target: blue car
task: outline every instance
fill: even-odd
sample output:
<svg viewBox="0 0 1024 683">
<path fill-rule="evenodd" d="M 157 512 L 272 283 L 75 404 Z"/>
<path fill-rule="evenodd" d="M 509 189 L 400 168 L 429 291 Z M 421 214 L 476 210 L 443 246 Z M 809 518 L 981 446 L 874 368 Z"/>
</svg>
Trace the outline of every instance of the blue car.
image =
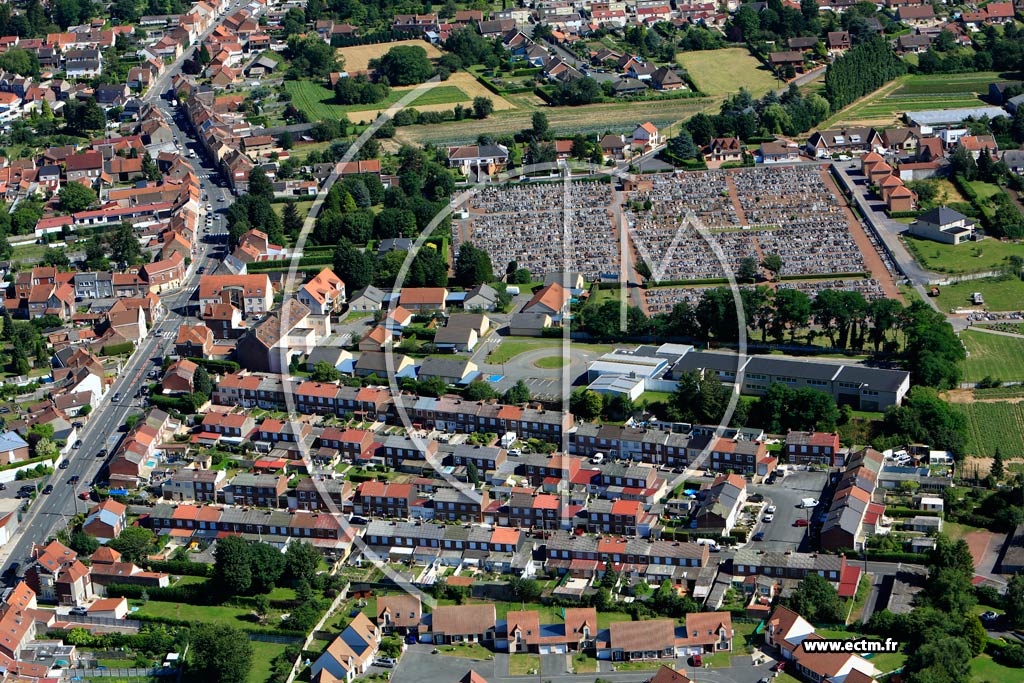
<svg viewBox="0 0 1024 683">
<path fill-rule="evenodd" d="M 756 532 L 753 536 L 753 541 L 763 541 L 764 539 L 764 532 Z"/>
<path fill-rule="evenodd" d="M 409 644 L 416 644 L 417 640 L 415 635 L 408 635 L 406 638 L 406 643 Z"/>
</svg>

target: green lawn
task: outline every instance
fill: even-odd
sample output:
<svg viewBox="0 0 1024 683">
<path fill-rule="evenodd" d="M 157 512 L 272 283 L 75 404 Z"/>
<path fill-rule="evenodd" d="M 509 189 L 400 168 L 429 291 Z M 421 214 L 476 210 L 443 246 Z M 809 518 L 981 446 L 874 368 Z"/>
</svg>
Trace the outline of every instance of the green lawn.
<svg viewBox="0 0 1024 683">
<path fill-rule="evenodd" d="M 685 68 L 697 87 L 702 93 L 713 96 L 731 94 L 743 87 L 755 97 L 759 97 L 770 90 L 781 87 L 776 77 L 745 48 L 725 48 L 716 50 L 687 52 L 677 54 L 676 58 L 680 65 Z"/>
<path fill-rule="evenodd" d="M 613 662 L 612 665 L 615 671 L 650 671 L 659 669 L 663 664 L 667 664 L 675 660 L 667 660 L 661 661 L 654 660 L 650 661 L 645 661 Z"/>
<path fill-rule="evenodd" d="M 560 368 L 568 364 L 567 359 L 560 355 L 553 355 L 538 359 L 534 364 L 536 367 L 544 369 L 555 369 Z"/>
<path fill-rule="evenodd" d="M 972 307 L 971 297 L 974 292 L 981 292 L 984 299 L 984 308 L 993 311 L 1012 311 L 1024 308 L 1024 281 L 1014 277 L 1004 276 L 1005 277 L 988 278 L 940 286 L 940 294 L 937 300 L 939 309 L 945 312 Z"/>
<path fill-rule="evenodd" d="M 660 402 L 667 403 L 670 401 L 672 394 L 665 392 L 647 391 L 640 395 L 639 403 L 645 401 L 649 403 Z"/>
<path fill-rule="evenodd" d="M 503 340 L 487 357 L 486 362 L 492 364 L 500 364 L 506 362 L 523 353 L 534 350 L 546 348 L 559 348 L 563 345 L 561 340 L 547 339 L 548 340 L 524 341 Z"/>
<path fill-rule="evenodd" d="M 176 603 L 151 600 L 143 604 L 133 601 L 133 606 L 137 604 L 139 608 L 136 614 L 192 622 L 207 622 L 227 625 L 237 628 L 258 628 L 259 624 L 251 618 L 251 610 L 228 606 L 199 606 L 182 603 Z"/>
<path fill-rule="evenodd" d="M 300 81 L 285 81 L 285 89 L 291 96 L 293 105 L 298 109 L 304 111 L 314 120 L 336 120 L 347 119 L 347 113 L 352 112 L 374 111 L 389 107 L 407 94 L 408 90 L 392 90 L 386 98 L 375 104 L 357 105 L 342 105 L 334 103 L 334 92 L 313 81 Z M 471 99 L 458 87 L 450 85 L 440 85 L 432 88 L 418 97 L 415 104 L 419 106 L 466 102 Z"/>
<path fill-rule="evenodd" d="M 539 656 L 531 654 L 511 654 L 509 657 L 509 676 L 522 676 L 534 674 L 540 668 L 540 660 Z"/>
<path fill-rule="evenodd" d="M 996 239 L 989 239 L 957 245 L 942 244 L 921 238 L 905 235 L 903 241 L 916 260 L 924 267 L 937 272 L 950 273 L 969 273 L 996 270 L 1006 266 L 1008 257 L 1016 255 L 1024 258 L 1024 243 L 1003 242 Z"/>
<path fill-rule="evenodd" d="M 969 181 L 967 184 L 975 191 L 981 200 L 987 199 L 1004 191 L 999 186 L 992 183 L 988 183 L 981 181 Z"/>
<path fill-rule="evenodd" d="M 598 629 L 607 629 L 612 622 L 632 621 L 632 616 L 627 613 L 617 612 L 598 612 L 597 619 L 597 623 Z"/>
<path fill-rule="evenodd" d="M 590 657 L 584 654 L 577 654 L 573 656 L 572 665 L 574 670 L 577 674 L 598 672 L 598 661 L 596 658 Z"/>
<path fill-rule="evenodd" d="M 987 376 L 1006 381 L 1024 381 L 1024 339 L 970 330 L 966 330 L 960 333 L 960 338 L 964 343 L 969 354 L 964 366 L 964 381 L 976 382 Z"/>
<path fill-rule="evenodd" d="M 1021 680 L 1021 670 L 1008 667 L 999 664 L 993 661 L 990 655 L 983 654 L 971 661 L 971 672 L 973 679 L 976 683 L 1004 683 Z"/>
<path fill-rule="evenodd" d="M 257 641 L 250 641 L 253 651 L 253 657 L 252 664 L 247 679 L 247 683 L 265 683 L 270 675 L 271 667 L 271 661 L 276 657 L 285 651 L 288 645 L 276 643 L 269 643 Z"/>
<path fill-rule="evenodd" d="M 473 643 L 463 643 L 452 646 L 443 646 L 439 648 L 441 654 L 447 656 L 484 660 L 491 660 L 494 656 L 492 652 L 479 644 Z"/>
<path fill-rule="evenodd" d="M 299 216 L 303 221 L 306 218 L 314 202 L 311 200 L 309 201 L 302 201 L 294 203 Z M 272 207 L 276 214 L 280 217 L 282 216 L 287 203 L 283 202 L 273 203 Z"/>
</svg>

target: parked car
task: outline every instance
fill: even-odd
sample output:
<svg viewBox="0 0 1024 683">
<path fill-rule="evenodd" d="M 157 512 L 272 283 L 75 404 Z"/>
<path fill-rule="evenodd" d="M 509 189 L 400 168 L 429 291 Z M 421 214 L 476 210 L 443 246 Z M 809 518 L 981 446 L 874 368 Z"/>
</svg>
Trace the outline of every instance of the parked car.
<svg viewBox="0 0 1024 683">
<path fill-rule="evenodd" d="M 690 662 L 691 666 L 696 667 L 702 667 L 703 665 L 702 660 L 702 656 L 699 654 L 695 654 L 690 657 Z"/>
<path fill-rule="evenodd" d="M 762 520 L 765 523 L 770 523 L 774 520 L 774 515 L 769 513 L 770 514 L 765 514 Z"/>
<path fill-rule="evenodd" d="M 67 469 L 69 465 L 69 461 L 65 460 L 58 465 L 59 469 Z"/>
<path fill-rule="evenodd" d="M 802 519 L 798 519 L 794 522 L 794 526 L 799 527 L 806 527 L 810 525 L 809 521 L 801 518 Z"/>
<path fill-rule="evenodd" d="M 398 661 L 397 659 L 388 657 L 380 657 L 375 660 L 374 665 L 387 668 L 392 668 L 397 665 Z"/>
<path fill-rule="evenodd" d="M 48 495 L 52 493 L 53 491 L 53 486 L 48 484 L 43 490 L 42 492 L 44 495 Z"/>
<path fill-rule="evenodd" d="M 776 672 L 783 671 L 785 668 L 785 664 L 786 664 L 785 660 L 781 660 L 771 667 L 771 671 Z"/>
<path fill-rule="evenodd" d="M 79 499 L 83 500 L 87 500 L 91 497 L 88 491 L 83 491 L 78 495 Z"/>
<path fill-rule="evenodd" d="M 77 449 L 81 448 L 82 444 L 82 440 L 78 438 L 73 445 L 73 449 Z"/>
<path fill-rule="evenodd" d="M 69 609 L 69 614 L 77 616 L 82 616 L 87 615 L 88 611 L 87 607 L 81 606 L 76 606 Z"/>
<path fill-rule="evenodd" d="M 773 514 L 777 511 L 777 507 L 774 505 L 769 505 L 764 511 L 768 514 Z"/>
<path fill-rule="evenodd" d="M 763 541 L 765 536 L 764 532 L 759 531 L 754 534 L 752 538 L 753 541 L 758 542 Z"/>
<path fill-rule="evenodd" d="M 120 401 L 121 397 L 121 393 L 117 392 L 112 398 L 112 402 L 116 403 Z"/>
<path fill-rule="evenodd" d="M 980 619 L 985 622 L 993 622 L 998 620 L 1000 616 L 999 614 L 993 611 L 986 611 L 980 615 Z"/>
<path fill-rule="evenodd" d="M 105 448 L 97 452 L 96 456 L 94 457 L 101 458 L 106 457 L 108 452 Z"/>
</svg>

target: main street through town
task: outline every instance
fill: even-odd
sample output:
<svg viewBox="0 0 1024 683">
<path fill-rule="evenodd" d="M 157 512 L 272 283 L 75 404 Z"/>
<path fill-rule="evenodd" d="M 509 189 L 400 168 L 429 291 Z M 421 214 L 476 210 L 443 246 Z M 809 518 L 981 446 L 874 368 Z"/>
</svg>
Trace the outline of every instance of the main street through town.
<svg viewBox="0 0 1024 683">
<path fill-rule="evenodd" d="M 67 524 L 71 517 L 88 509 L 92 501 L 81 501 L 78 496 L 95 482 L 124 434 L 120 429 L 130 414 L 143 412 L 143 399 L 137 394 L 149 382 L 148 375 L 166 355 L 172 353 L 178 328 L 199 313 L 197 303 L 197 290 L 202 268 L 205 273 L 214 273 L 221 265 L 227 237 L 223 215 L 230 198 L 230 191 L 218 184 L 217 170 L 180 125 L 185 120 L 175 117 L 175 108 L 166 100 L 155 99 L 180 145 L 181 152 L 196 171 L 201 187 L 202 209 L 197 230 L 197 248 L 182 288 L 161 296 L 162 309 L 157 320 L 119 371 L 115 381 L 79 431 L 80 447 L 69 451 L 67 469 L 56 469 L 46 482 L 54 487 L 53 494 L 38 494 L 22 518 L 18 531 L 0 553 L 4 568 L 14 562 L 24 564 L 31 554 L 32 544 L 44 542 Z M 78 477 L 78 485 L 71 486 L 72 477 Z M 103 450 L 107 451 L 106 457 L 96 457 Z M 205 215 L 213 215 L 209 224 Z M 13 487 L 6 494 L 13 495 Z"/>
</svg>

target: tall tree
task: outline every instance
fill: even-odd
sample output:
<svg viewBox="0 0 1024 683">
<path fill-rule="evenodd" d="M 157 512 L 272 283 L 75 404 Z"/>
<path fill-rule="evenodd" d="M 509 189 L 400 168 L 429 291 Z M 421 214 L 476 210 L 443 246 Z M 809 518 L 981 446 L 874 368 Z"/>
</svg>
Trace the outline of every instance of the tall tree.
<svg viewBox="0 0 1024 683">
<path fill-rule="evenodd" d="M 242 631 L 223 625 L 200 622 L 192 626 L 191 633 L 192 656 L 189 665 L 192 679 L 206 683 L 236 683 L 247 679 L 252 665 L 253 649 L 248 636 Z"/>
<path fill-rule="evenodd" d="M 215 584 L 226 596 L 241 595 L 247 595 L 252 585 L 252 555 L 250 543 L 238 537 L 229 536 L 218 540 L 215 550 L 214 579 Z"/>
<path fill-rule="evenodd" d="M 475 246 L 470 242 L 464 242 L 459 249 L 455 264 L 455 280 L 457 284 L 467 288 L 495 280 L 490 257 L 488 252 Z"/>
<path fill-rule="evenodd" d="M 248 189 L 248 194 L 257 197 L 263 197 L 269 200 L 273 199 L 274 193 L 272 183 L 262 168 L 258 166 L 250 171 Z"/>
</svg>

